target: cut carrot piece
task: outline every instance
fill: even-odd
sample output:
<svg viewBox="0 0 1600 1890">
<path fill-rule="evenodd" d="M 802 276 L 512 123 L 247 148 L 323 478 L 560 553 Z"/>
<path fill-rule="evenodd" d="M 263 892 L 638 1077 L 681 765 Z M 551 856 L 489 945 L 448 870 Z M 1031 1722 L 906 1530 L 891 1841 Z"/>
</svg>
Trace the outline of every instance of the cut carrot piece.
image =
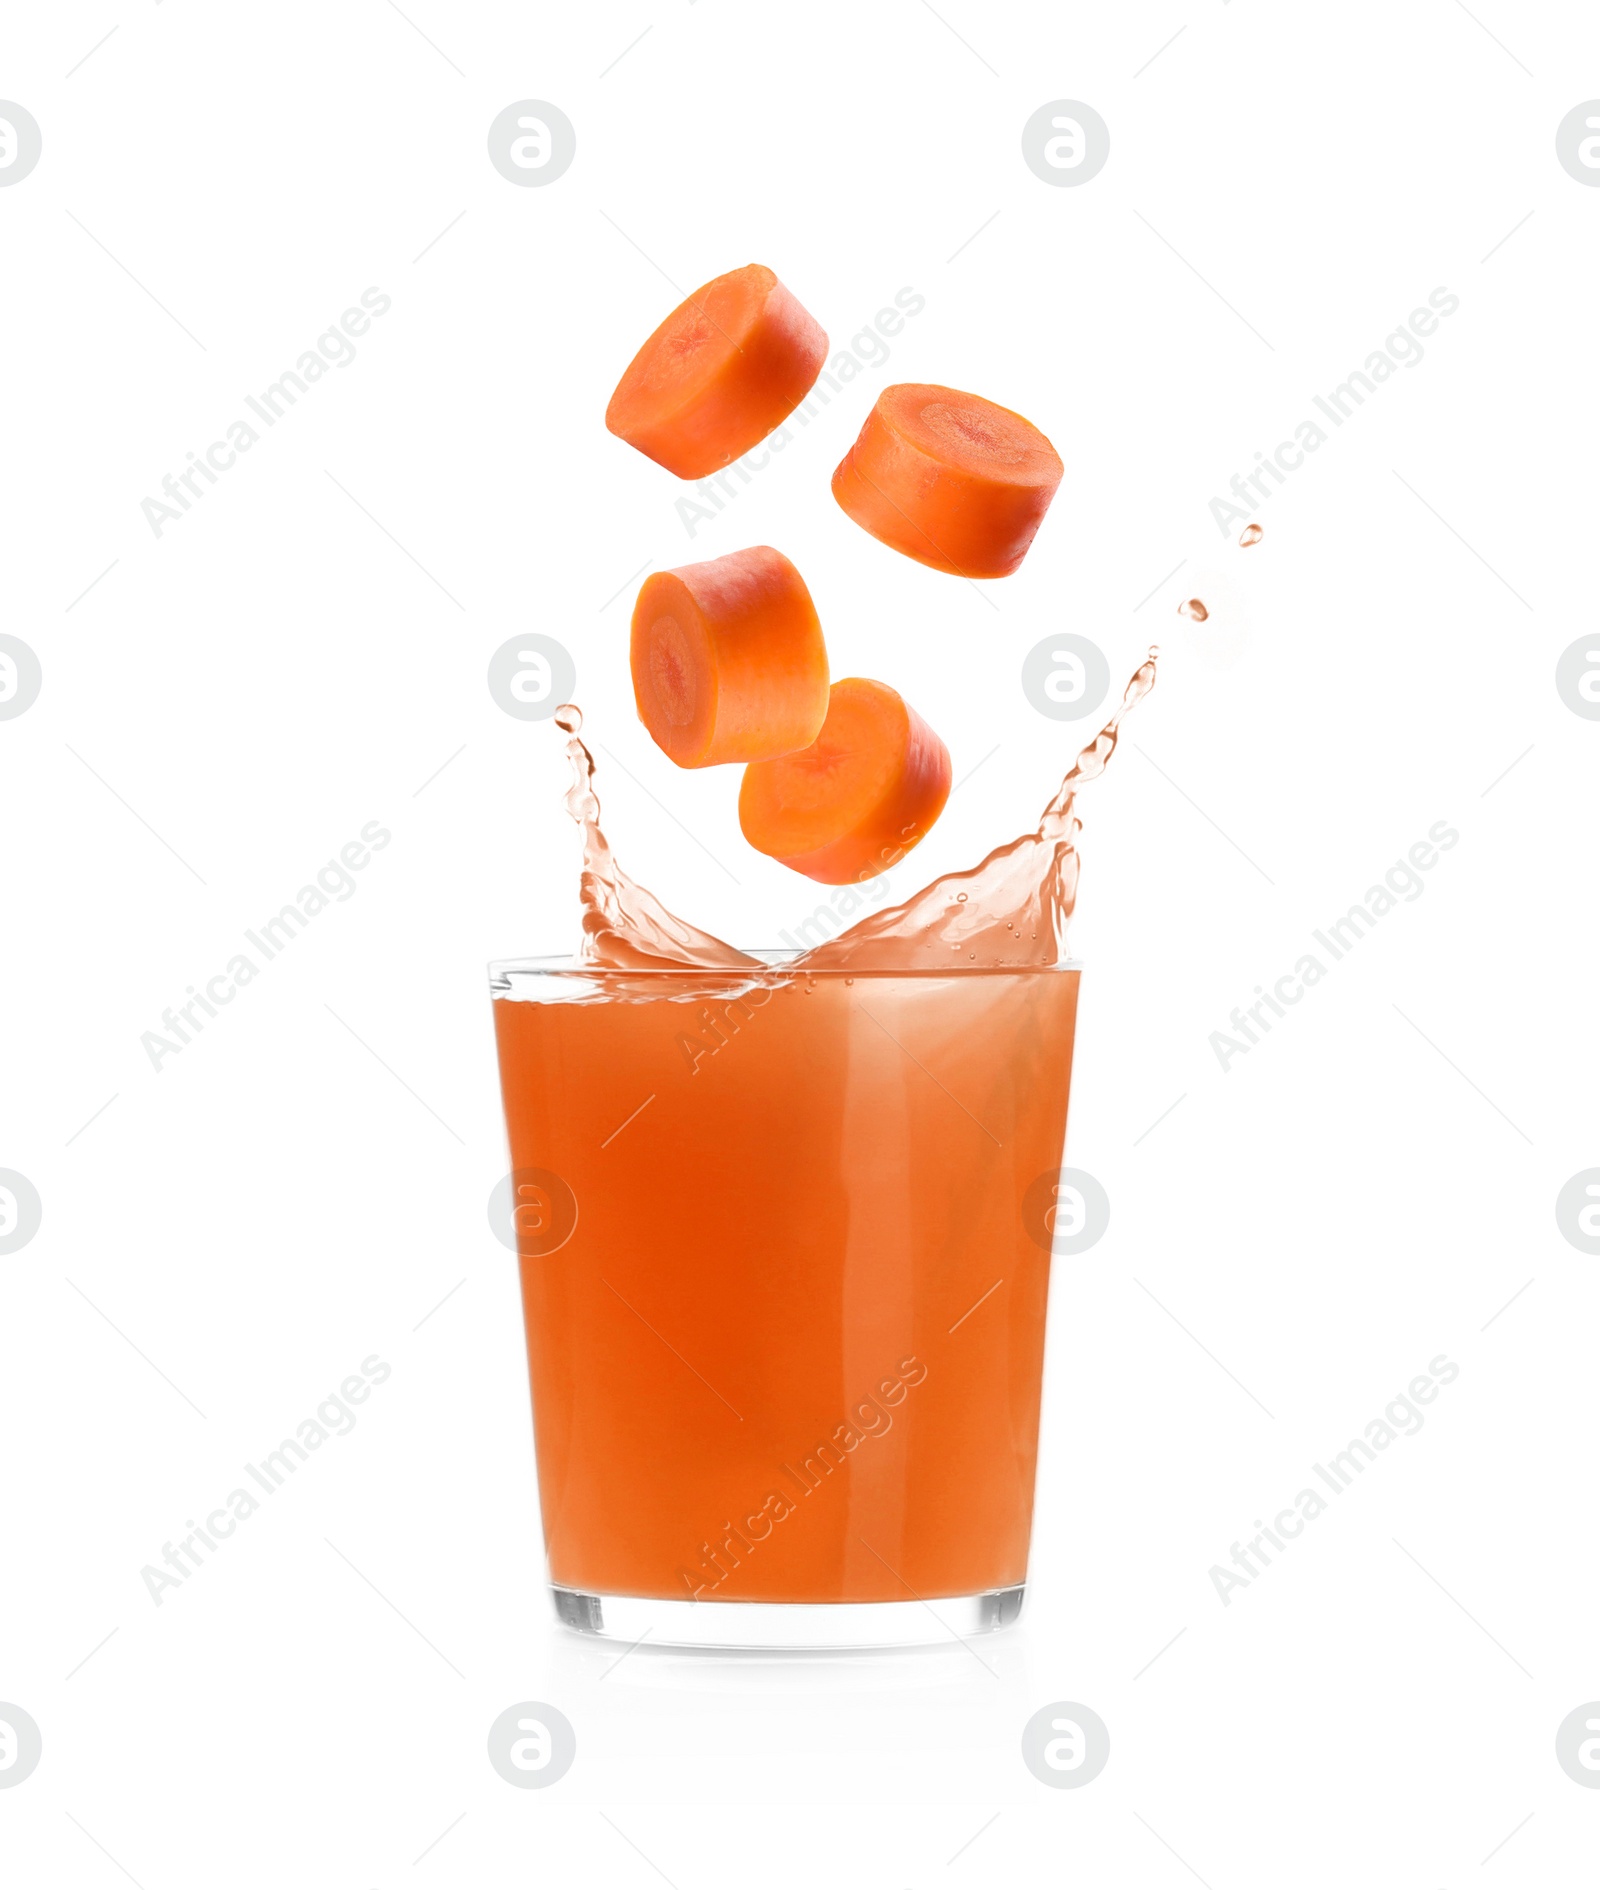
<svg viewBox="0 0 1600 1890">
<path fill-rule="evenodd" d="M 796 871 L 828 884 L 856 883 L 883 871 L 927 835 L 945 805 L 951 786 L 951 760 L 942 739 L 890 687 L 875 681 L 850 677 L 832 685 L 826 719 L 814 743 L 798 752 L 747 767 L 739 798 L 739 823 L 750 845 Z"/>
<path fill-rule="evenodd" d="M 768 546 L 756 546 L 707 562 L 653 574 L 641 588 L 632 616 L 631 665 L 638 715 L 659 747 L 681 767 L 703 767 L 719 763 L 762 761 L 807 748 L 822 730 L 829 705 L 828 661 L 821 626 L 807 587 L 792 561 Z"/>
<path fill-rule="evenodd" d="M 1063 465 L 1047 437 L 1019 414 L 977 396 L 934 384 L 895 384 L 881 391 L 856 441 L 833 475 L 832 492 L 842 509 L 879 541 L 934 569 L 971 578 L 1007 576 L 1021 564 L 1063 475 Z"/>
<path fill-rule="evenodd" d="M 713 279 L 675 309 L 647 340 L 621 378 L 605 413 L 608 429 L 681 478 L 697 479 L 724 467 L 759 443 L 795 409 L 814 383 L 828 351 L 827 334 L 768 267 L 752 264 Z"/>
</svg>

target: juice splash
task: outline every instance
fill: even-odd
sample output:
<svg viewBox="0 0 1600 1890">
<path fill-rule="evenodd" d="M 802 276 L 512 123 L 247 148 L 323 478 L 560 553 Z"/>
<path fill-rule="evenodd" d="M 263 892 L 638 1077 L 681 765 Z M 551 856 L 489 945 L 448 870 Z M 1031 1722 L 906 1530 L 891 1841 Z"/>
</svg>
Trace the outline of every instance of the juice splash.
<svg viewBox="0 0 1600 1890">
<path fill-rule="evenodd" d="M 1077 788 L 1102 774 L 1116 748 L 1121 720 L 1155 685 L 1158 650 L 1154 645 L 1126 687 L 1120 706 L 1068 771 L 1034 831 L 996 849 L 974 868 L 942 876 L 904 903 L 868 917 L 799 958 L 790 970 L 937 970 L 952 964 L 996 968 L 1056 965 L 1065 955 L 1066 928 L 1074 910 L 1079 874 Z M 570 703 L 556 712 L 575 776 L 564 803 L 582 830 L 584 854 L 580 885 L 583 936 L 580 958 L 587 965 L 613 970 L 762 968 L 760 961 L 678 918 L 621 870 L 599 825 L 600 806 L 593 787 L 594 760 L 579 736 L 582 714 Z"/>
<path fill-rule="evenodd" d="M 598 968 L 632 971 L 680 967 L 696 968 L 755 967 L 759 961 L 671 914 L 649 891 L 633 881 L 618 865 L 599 823 L 600 804 L 593 787 L 594 761 L 580 737 L 583 716 L 576 706 L 568 703 L 556 711 L 555 724 L 568 737 L 566 751 L 573 770 L 573 782 L 563 802 L 580 828 L 583 840 L 580 898 L 582 926 L 581 961 Z"/>
</svg>

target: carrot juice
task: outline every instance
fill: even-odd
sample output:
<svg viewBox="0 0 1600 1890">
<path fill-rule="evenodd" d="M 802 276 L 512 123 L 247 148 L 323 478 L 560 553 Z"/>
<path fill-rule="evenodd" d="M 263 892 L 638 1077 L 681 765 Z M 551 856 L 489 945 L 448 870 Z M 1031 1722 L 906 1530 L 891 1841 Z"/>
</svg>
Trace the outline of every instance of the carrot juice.
<svg viewBox="0 0 1600 1890">
<path fill-rule="evenodd" d="M 1050 1236 L 1024 1219 L 1029 1187 L 1061 1164 L 1079 973 L 1056 967 L 848 973 L 774 967 L 736 976 L 675 969 L 618 973 L 530 962 L 496 967 L 495 1021 L 514 1175 L 522 1171 L 518 1243 L 551 1582 L 578 1593 L 704 1602 L 895 1603 L 1017 1589 L 1025 1579 L 1037 1446 Z"/>
</svg>

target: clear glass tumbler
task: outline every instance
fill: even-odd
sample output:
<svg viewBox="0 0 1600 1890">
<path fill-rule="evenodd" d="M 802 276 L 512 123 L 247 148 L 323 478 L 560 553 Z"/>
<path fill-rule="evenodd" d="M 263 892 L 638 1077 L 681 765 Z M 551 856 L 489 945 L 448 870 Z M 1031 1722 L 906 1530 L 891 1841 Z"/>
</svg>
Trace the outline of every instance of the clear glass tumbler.
<svg viewBox="0 0 1600 1890">
<path fill-rule="evenodd" d="M 1053 1211 L 1066 1131 L 1078 967 L 808 972 L 771 955 L 755 970 L 611 972 L 556 958 L 495 963 L 490 976 L 513 1175 L 505 1204 L 519 1252 L 548 1571 L 559 1619 L 580 1630 L 682 1645 L 786 1648 L 894 1645 L 1005 1626 L 1021 1609 L 1031 1527 Z"/>
</svg>

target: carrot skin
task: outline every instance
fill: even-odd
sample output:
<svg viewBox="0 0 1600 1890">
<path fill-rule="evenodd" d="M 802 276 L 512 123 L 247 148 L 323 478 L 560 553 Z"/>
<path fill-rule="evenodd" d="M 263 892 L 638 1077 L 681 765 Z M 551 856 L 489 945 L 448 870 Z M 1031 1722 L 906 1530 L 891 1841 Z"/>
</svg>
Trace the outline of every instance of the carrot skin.
<svg viewBox="0 0 1600 1890">
<path fill-rule="evenodd" d="M 704 285 L 669 314 L 639 350 L 615 389 L 605 415 L 608 429 L 681 479 L 701 479 L 744 455 L 777 428 L 808 394 L 827 356 L 827 333 L 771 270 L 753 263 Z"/>
<path fill-rule="evenodd" d="M 682 767 L 767 760 L 805 748 L 815 740 L 826 718 L 829 696 L 828 660 L 820 620 L 802 576 L 789 559 L 769 546 L 756 546 L 710 561 L 652 574 L 641 587 L 632 617 L 630 659 L 638 715 L 659 747 Z"/>
<path fill-rule="evenodd" d="M 991 579 L 1009 575 L 1021 565 L 1061 480 L 1063 467 L 1048 439 L 1020 415 L 979 397 L 931 384 L 899 384 L 884 389 L 832 479 L 832 493 L 843 510 L 879 541 L 929 567 L 968 578 Z"/>
<path fill-rule="evenodd" d="M 883 872 L 927 835 L 945 805 L 951 787 L 951 757 L 937 734 L 892 688 L 867 679 L 846 678 L 831 687 L 828 717 L 815 741 L 803 751 L 746 769 L 739 798 L 739 824 L 751 846 L 806 876 L 827 884 L 853 884 Z"/>
</svg>

